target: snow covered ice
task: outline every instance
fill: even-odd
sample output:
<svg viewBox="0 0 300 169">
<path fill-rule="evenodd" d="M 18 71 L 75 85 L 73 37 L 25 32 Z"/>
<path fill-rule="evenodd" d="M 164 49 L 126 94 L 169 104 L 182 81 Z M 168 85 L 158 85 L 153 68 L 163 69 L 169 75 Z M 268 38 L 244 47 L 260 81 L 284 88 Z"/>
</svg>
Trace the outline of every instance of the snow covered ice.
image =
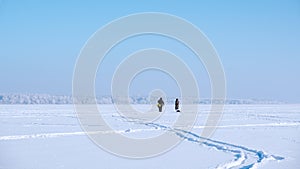
<svg viewBox="0 0 300 169">
<path fill-rule="evenodd" d="M 124 169 L 145 168 L 149 169 L 182 168 L 196 169 L 211 168 L 238 168 L 242 169 L 253 168 L 265 168 L 269 169 L 278 168 L 296 168 L 300 165 L 299 161 L 300 153 L 300 105 L 282 104 L 225 105 L 224 114 L 212 138 L 202 138 L 201 134 L 211 106 L 199 104 L 199 114 L 193 130 L 189 131 L 173 128 L 172 125 L 178 116 L 173 110 L 173 105 L 167 105 L 165 113 L 158 119 L 152 122 L 138 122 L 124 118 L 117 113 L 113 105 L 107 104 L 99 106 L 103 112 L 102 116 L 114 130 L 106 132 L 116 132 L 134 138 L 147 138 L 157 136 L 164 132 L 170 132 L 184 140 L 173 149 L 156 157 L 137 160 L 119 157 L 102 150 L 87 137 L 80 127 L 73 105 L 0 105 L 0 169 L 33 169 L 40 168 L 47 169 L 60 168 L 65 169 L 100 168 L 111 169 L 120 168 Z M 135 107 L 140 110 L 145 110 L 149 105 L 136 104 Z"/>
</svg>

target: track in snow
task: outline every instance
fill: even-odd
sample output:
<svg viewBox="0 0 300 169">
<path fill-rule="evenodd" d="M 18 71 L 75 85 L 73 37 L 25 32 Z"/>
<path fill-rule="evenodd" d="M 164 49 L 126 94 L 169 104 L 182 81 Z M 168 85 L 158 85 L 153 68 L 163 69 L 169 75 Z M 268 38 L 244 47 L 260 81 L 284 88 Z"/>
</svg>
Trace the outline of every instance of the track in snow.
<svg viewBox="0 0 300 169">
<path fill-rule="evenodd" d="M 192 132 L 180 129 L 172 128 L 161 124 L 150 122 L 152 123 L 146 123 L 136 119 L 130 119 L 123 117 L 117 116 L 113 116 L 116 118 L 121 118 L 120 120 L 136 124 L 143 125 L 150 127 L 146 129 L 140 129 L 114 130 L 102 132 L 94 132 L 95 134 L 99 133 L 103 134 L 114 133 L 130 133 L 146 131 L 152 131 L 163 130 L 174 133 L 179 137 L 187 141 L 200 144 L 205 146 L 209 148 L 213 148 L 218 151 L 232 154 L 234 158 L 233 160 L 215 167 L 217 169 L 228 169 L 232 168 L 249 169 L 253 169 L 257 168 L 261 165 L 268 161 L 272 160 L 279 161 L 284 160 L 284 157 L 268 154 L 262 151 L 249 148 L 244 146 L 238 145 L 233 144 L 211 139 L 202 137 Z M 85 132 L 64 132 L 62 133 L 46 133 L 34 134 L 22 135 L 4 136 L 0 136 L 0 141 L 18 140 L 29 139 L 48 138 L 52 138 L 70 136 L 76 136 L 85 135 Z M 269 123 L 267 124 L 234 125 L 222 126 L 218 126 L 221 128 L 239 127 L 268 126 L 299 126 L 299 123 Z M 193 128 L 202 128 L 205 126 L 196 126 Z"/>
<path fill-rule="evenodd" d="M 152 127 L 156 129 L 164 130 L 170 132 L 172 132 L 181 138 L 190 142 L 198 143 L 208 147 L 216 149 L 217 151 L 221 151 L 226 153 L 230 153 L 234 156 L 233 160 L 224 164 L 221 164 L 215 168 L 218 169 L 229 169 L 233 168 L 246 169 L 255 169 L 266 162 L 272 160 L 279 161 L 284 160 L 284 157 L 279 156 L 275 155 L 271 155 L 259 150 L 252 149 L 247 147 L 224 142 L 203 137 L 200 136 L 190 131 L 168 127 L 167 126 L 151 122 L 149 123 L 142 122 L 136 119 L 129 119 L 125 117 L 121 117 L 122 119 L 127 121 Z"/>
</svg>

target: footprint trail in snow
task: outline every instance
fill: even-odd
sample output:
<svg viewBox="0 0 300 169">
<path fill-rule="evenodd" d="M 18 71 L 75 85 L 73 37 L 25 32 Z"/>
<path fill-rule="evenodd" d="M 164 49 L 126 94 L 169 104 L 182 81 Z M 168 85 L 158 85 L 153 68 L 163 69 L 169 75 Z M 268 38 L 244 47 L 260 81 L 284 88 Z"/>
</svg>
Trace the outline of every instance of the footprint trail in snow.
<svg viewBox="0 0 300 169">
<path fill-rule="evenodd" d="M 226 153 L 230 153 L 235 157 L 232 161 L 222 164 L 216 167 L 216 169 L 230 169 L 234 168 L 245 169 L 255 169 L 264 164 L 265 162 L 273 160 L 278 161 L 284 160 L 284 157 L 269 154 L 265 152 L 258 150 L 253 149 L 243 146 L 224 142 L 203 137 L 192 132 L 180 129 L 173 128 L 160 124 L 151 122 L 149 123 L 143 122 L 137 119 L 130 119 L 121 116 L 122 119 L 136 124 L 145 125 L 153 128 L 157 130 L 164 130 L 169 132 L 173 132 L 175 134 L 179 137 L 187 141 L 195 143 L 201 144 L 209 148 L 213 148 L 217 150 L 217 151 L 221 151 Z"/>
</svg>

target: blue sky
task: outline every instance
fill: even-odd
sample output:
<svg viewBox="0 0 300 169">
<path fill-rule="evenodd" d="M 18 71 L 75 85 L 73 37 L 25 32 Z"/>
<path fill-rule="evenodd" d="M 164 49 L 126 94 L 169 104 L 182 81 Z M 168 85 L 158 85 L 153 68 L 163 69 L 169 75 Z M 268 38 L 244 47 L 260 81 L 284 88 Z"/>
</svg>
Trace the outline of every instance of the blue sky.
<svg viewBox="0 0 300 169">
<path fill-rule="evenodd" d="M 38 93 L 61 94 L 71 94 L 72 86 L 72 77 L 75 63 L 81 48 L 92 34 L 101 27 L 113 20 L 123 16 L 139 12 L 162 12 L 172 14 L 185 19 L 197 26 L 210 40 L 218 52 L 226 73 L 228 98 L 251 98 L 272 99 L 293 102 L 300 102 L 300 65 L 300 1 L 292 0 L 281 1 L 271 0 L 262 1 L 258 0 L 246 1 L 205 1 L 143 0 L 90 2 L 80 1 L 44 1 L 30 0 L 26 1 L 0 0 L 0 55 L 1 59 L 0 66 L 0 93 Z M 144 37 L 144 39 L 136 38 L 128 42 L 129 48 L 119 47 L 120 51 L 112 51 L 106 60 L 112 60 L 111 65 L 107 64 L 103 68 L 109 72 L 113 72 L 115 66 L 121 58 L 116 57 L 134 50 L 146 47 L 158 47 L 170 49 L 179 54 L 186 54 L 187 50 L 174 43 L 162 43 L 166 40 L 155 37 Z M 193 65 L 192 61 L 186 60 L 186 62 L 191 62 L 191 66 L 198 78 L 198 82 L 201 87 L 200 92 L 204 98 L 209 96 L 209 82 L 201 63 Z M 136 78 L 131 89 L 132 93 L 142 93 L 151 89 L 151 85 L 143 83 L 147 77 L 155 82 L 157 75 L 148 75 L 147 73 Z M 111 76 L 108 72 L 104 78 L 99 71 L 96 83 L 98 87 Z M 165 82 L 159 86 L 171 93 L 177 87 L 171 87 Z M 106 94 L 110 91 L 107 82 L 103 88 L 96 90 L 100 93 Z M 147 43 L 140 44 L 139 42 L 147 40 Z"/>
</svg>

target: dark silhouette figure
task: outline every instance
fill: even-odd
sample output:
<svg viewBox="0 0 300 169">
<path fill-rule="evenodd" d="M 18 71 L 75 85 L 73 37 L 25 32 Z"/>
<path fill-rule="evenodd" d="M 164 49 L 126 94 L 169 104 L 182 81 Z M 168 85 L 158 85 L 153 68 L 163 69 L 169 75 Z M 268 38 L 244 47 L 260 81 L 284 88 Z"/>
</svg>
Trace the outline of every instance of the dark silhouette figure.
<svg viewBox="0 0 300 169">
<path fill-rule="evenodd" d="M 176 112 L 180 112 L 179 107 L 179 100 L 180 99 L 176 98 L 175 103 L 175 110 Z"/>
<path fill-rule="evenodd" d="M 164 106 L 164 102 L 161 97 L 158 101 L 157 107 L 158 105 L 159 112 L 162 112 L 162 107 Z"/>
</svg>

